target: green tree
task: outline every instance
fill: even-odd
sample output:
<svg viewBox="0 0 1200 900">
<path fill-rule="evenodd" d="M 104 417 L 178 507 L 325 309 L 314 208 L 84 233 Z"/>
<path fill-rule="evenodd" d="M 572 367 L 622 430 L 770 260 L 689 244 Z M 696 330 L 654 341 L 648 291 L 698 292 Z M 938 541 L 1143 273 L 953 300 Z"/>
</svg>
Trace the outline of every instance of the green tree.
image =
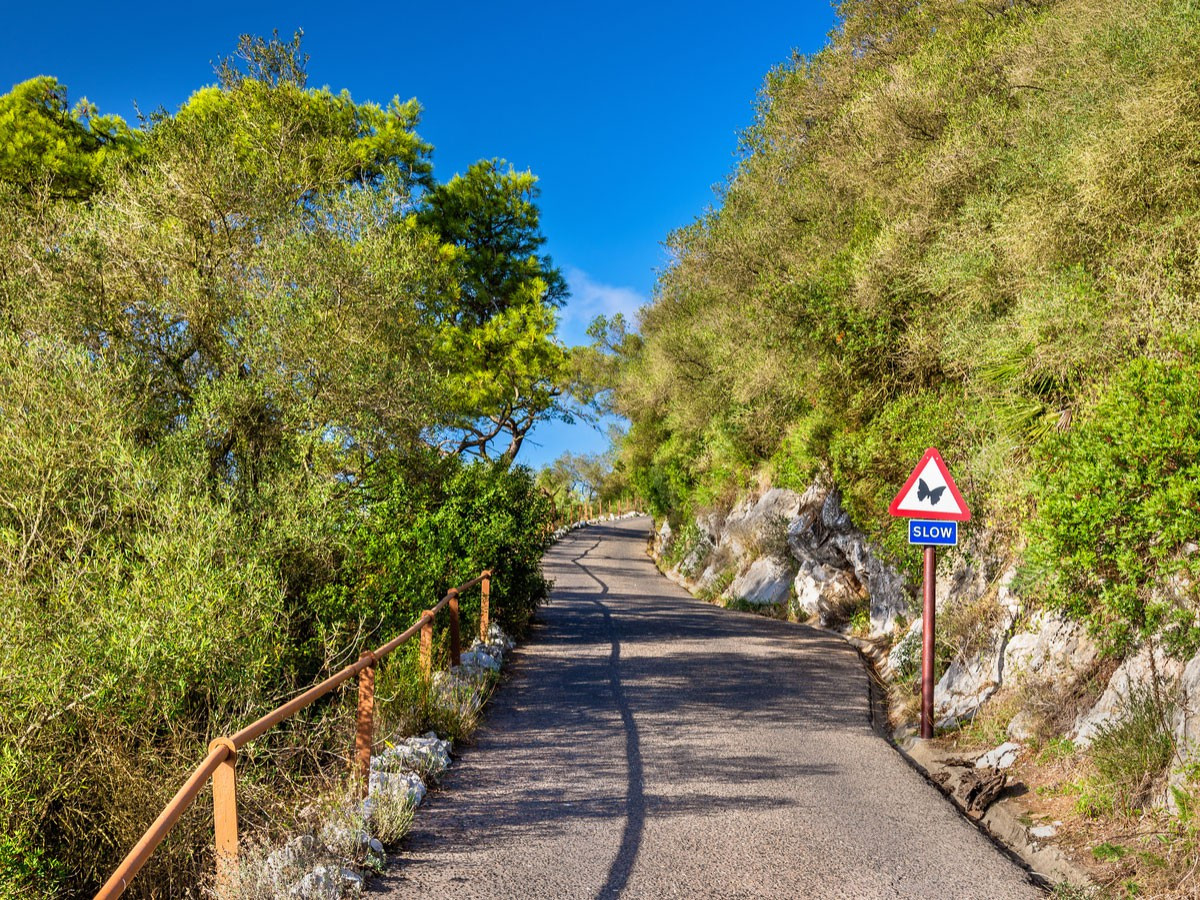
<svg viewBox="0 0 1200 900">
<path fill-rule="evenodd" d="M 418 219 L 431 182 L 428 145 L 415 133 L 421 107 L 398 99 L 383 107 L 307 85 L 299 42 L 244 37 L 237 55 L 220 66 L 220 84 L 200 89 L 174 114 L 155 116 L 137 138 L 137 152 L 79 172 L 74 193 L 0 178 L 0 599 L 8 611 L 0 627 L 0 897 L 91 895 L 217 735 L 242 725 L 364 646 L 377 627 L 403 622 L 416 597 L 397 597 L 389 588 L 438 589 L 446 579 L 493 563 L 504 570 L 508 622 L 519 625 L 544 588 L 537 567 L 548 511 L 521 468 L 438 458 L 426 444 L 473 415 L 470 403 L 495 403 L 492 361 L 502 361 L 506 386 L 546 383 L 564 354 L 551 340 L 553 313 L 536 278 L 464 343 L 443 313 L 459 303 L 462 251 Z M 292 802 L 315 757 L 340 753 L 344 718 L 335 697 L 304 721 L 308 754 L 250 754 L 240 771 L 251 819 L 277 820 Z M 134 886 L 132 895 L 186 894 L 207 868 L 203 817 L 186 817 Z M 29 157 L 56 165 L 57 142 Z"/>
<path fill-rule="evenodd" d="M 73 108 L 69 105 L 66 87 L 52 77 L 41 76 L 18 84 L 7 94 L 0 96 L 0 181 L 7 181 L 26 193 L 44 192 L 51 197 L 81 199 L 88 197 L 100 186 L 106 164 L 113 160 L 137 154 L 140 134 L 130 129 L 119 116 L 100 115 L 94 105 L 82 98 Z"/>
<path fill-rule="evenodd" d="M 452 257 L 458 293 L 433 311 L 441 327 L 440 360 L 446 371 L 459 416 L 453 427 L 435 436 L 440 443 L 453 451 L 514 460 L 530 430 L 537 422 L 551 417 L 572 418 L 564 399 L 569 374 L 567 353 L 554 337 L 557 309 L 567 298 L 566 281 L 548 257 L 538 253 L 545 242 L 538 217 L 536 179 L 530 172 L 516 172 L 498 160 L 482 161 L 429 193 L 416 219 L 455 250 Z"/>
</svg>

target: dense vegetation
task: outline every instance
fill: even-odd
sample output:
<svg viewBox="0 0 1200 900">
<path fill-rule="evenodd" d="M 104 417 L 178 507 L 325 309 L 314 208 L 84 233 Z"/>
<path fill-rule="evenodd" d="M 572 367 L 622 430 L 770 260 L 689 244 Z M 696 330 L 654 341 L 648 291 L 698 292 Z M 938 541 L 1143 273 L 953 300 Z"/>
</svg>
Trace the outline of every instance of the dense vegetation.
<svg viewBox="0 0 1200 900">
<path fill-rule="evenodd" d="M 307 85 L 299 43 L 246 38 L 211 87 L 200 88 L 176 113 L 156 115 L 136 129 L 83 103 L 70 108 L 63 85 L 38 77 L 0 98 L 0 570 L 0 897 L 90 896 L 202 756 L 209 740 L 242 726 L 301 687 L 405 627 L 450 586 L 489 565 L 496 569 L 495 605 L 506 628 L 519 629 L 545 591 L 538 566 L 550 505 L 514 457 L 533 422 L 560 414 L 567 356 L 551 335 L 565 285 L 541 247 L 534 177 L 486 160 L 445 184 L 435 183 L 415 100 L 380 106 Z M 342 767 L 354 718 L 336 697 L 254 744 L 238 758 L 243 814 L 249 824 L 286 820 L 307 776 Z M 212 827 L 200 803 L 155 856 L 133 893 L 181 896 L 205 868 Z M 478 600 L 467 598 L 468 631 Z"/>
<path fill-rule="evenodd" d="M 884 510 L 924 447 L 938 445 L 973 506 L 974 523 L 1016 546 L 1028 543 L 1031 571 L 1051 574 L 1049 587 L 1029 576 L 1025 589 L 1091 620 L 1116 652 L 1168 621 L 1185 645 L 1195 646 L 1195 597 L 1186 570 L 1200 536 L 1195 487 L 1200 410 L 1195 355 L 1200 267 L 1200 6 L 1192 0 L 844 0 L 829 46 L 813 56 L 798 56 L 769 73 L 736 167 L 711 211 L 670 237 L 671 260 L 635 335 L 621 321 L 605 323 L 597 350 L 612 377 L 614 407 L 633 422 L 622 453 L 637 490 L 672 516 L 728 501 L 766 469 L 777 483 L 800 488 L 822 471 L 837 484 L 854 518 L 899 559 L 910 550 Z"/>
</svg>

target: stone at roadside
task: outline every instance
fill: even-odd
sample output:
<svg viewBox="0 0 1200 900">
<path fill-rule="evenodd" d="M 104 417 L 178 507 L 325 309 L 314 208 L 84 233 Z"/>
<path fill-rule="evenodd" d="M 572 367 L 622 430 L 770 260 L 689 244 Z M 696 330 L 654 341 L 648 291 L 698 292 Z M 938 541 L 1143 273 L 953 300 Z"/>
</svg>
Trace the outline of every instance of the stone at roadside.
<svg viewBox="0 0 1200 900">
<path fill-rule="evenodd" d="M 734 579 L 725 593 L 729 596 L 741 599 L 753 605 L 759 606 L 785 603 L 788 598 L 792 582 L 792 571 L 786 562 L 772 557 L 762 557 L 754 561 L 746 572 Z"/>
<path fill-rule="evenodd" d="M 1038 720 L 1034 713 L 1028 710 L 1019 710 L 1010 721 L 1006 730 L 1007 736 L 1016 741 L 1028 741 L 1034 739 L 1037 735 Z"/>
<path fill-rule="evenodd" d="M 487 646 L 491 647 L 500 646 L 502 652 L 507 652 L 511 650 L 515 647 L 515 643 L 511 637 L 505 633 L 497 623 L 493 622 L 489 626 L 487 634 Z"/>
<path fill-rule="evenodd" d="M 871 634 L 882 634 L 891 631 L 898 617 L 906 612 L 909 605 L 902 576 L 876 556 L 841 506 L 837 492 L 817 483 L 802 495 L 799 511 L 788 527 L 787 542 L 792 555 L 800 566 L 795 585 L 800 607 L 812 615 L 819 616 L 826 627 L 838 627 L 845 622 L 847 611 L 868 598 Z"/>
<path fill-rule="evenodd" d="M 352 897 L 361 895 L 364 887 L 363 877 L 349 868 L 319 865 L 301 879 L 289 893 L 298 900 L 339 900 L 348 896 Z"/>
<path fill-rule="evenodd" d="M 659 556 L 665 555 L 670 550 L 673 533 L 670 525 L 668 521 L 664 519 L 655 537 L 655 553 Z"/>
<path fill-rule="evenodd" d="M 678 566 L 679 572 L 686 578 L 694 578 L 701 572 L 715 548 L 715 543 L 706 531 L 701 529 L 698 539 Z"/>
<path fill-rule="evenodd" d="M 438 778 L 451 764 L 451 743 L 438 738 L 435 732 L 431 731 L 420 737 L 410 737 L 397 744 L 389 746 L 379 753 L 372 757 L 371 765 L 372 771 L 400 772 L 407 771 L 416 772 L 426 777 Z"/>
<path fill-rule="evenodd" d="M 1048 824 L 1036 826 L 1029 828 L 1029 836 L 1036 840 L 1046 840 L 1055 836 L 1057 832 L 1057 828 L 1054 825 Z"/>
<path fill-rule="evenodd" d="M 426 794 L 426 784 L 416 772 L 406 771 L 401 772 L 373 771 L 368 778 L 368 797 L 386 797 L 403 800 L 415 807 L 422 802 Z"/>
<path fill-rule="evenodd" d="M 744 559 L 758 554 L 762 545 L 771 541 L 777 535 L 781 540 L 788 529 L 788 524 L 798 513 L 801 497 L 793 491 L 779 488 L 772 488 L 756 499 L 748 498 L 734 508 L 725 519 L 719 546 L 727 550 L 736 559 Z"/>
<path fill-rule="evenodd" d="M 862 599 L 850 585 L 845 572 L 817 562 L 806 561 L 801 563 L 794 581 L 798 609 L 817 619 L 822 627 L 838 629 L 846 626 L 855 609 L 859 607 Z"/>
<path fill-rule="evenodd" d="M 1176 704 L 1172 720 L 1172 733 L 1180 758 L 1186 763 L 1195 763 L 1200 755 L 1200 654 L 1196 654 L 1186 665 L 1177 683 Z M 1187 767 L 1177 765 L 1170 774 L 1170 786 L 1183 787 L 1188 779 Z M 1174 792 L 1168 789 L 1167 800 L 1170 805 L 1175 806 Z"/>
<path fill-rule="evenodd" d="M 976 768 L 995 768 L 1001 770 L 1007 769 L 1014 765 L 1022 748 L 1020 744 L 1012 742 L 1005 742 L 979 757 L 975 763 Z"/>
<path fill-rule="evenodd" d="M 474 669 L 482 671 L 498 672 L 501 667 L 501 662 L 482 648 L 465 651 L 460 654 L 460 665 L 468 669 Z"/>
</svg>

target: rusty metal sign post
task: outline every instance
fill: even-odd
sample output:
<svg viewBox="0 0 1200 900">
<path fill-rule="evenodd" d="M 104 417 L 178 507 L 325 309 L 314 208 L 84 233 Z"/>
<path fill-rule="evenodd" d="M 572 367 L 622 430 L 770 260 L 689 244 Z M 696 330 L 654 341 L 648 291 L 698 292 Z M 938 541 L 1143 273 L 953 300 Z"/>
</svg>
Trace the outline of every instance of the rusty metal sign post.
<svg viewBox="0 0 1200 900">
<path fill-rule="evenodd" d="M 922 739 L 933 738 L 934 677 L 936 598 L 936 546 L 952 546 L 957 544 L 957 522 L 970 520 L 970 512 L 937 449 L 929 448 L 890 505 L 888 512 L 892 516 L 909 518 L 909 544 L 924 546 L 921 688 L 922 692 L 920 730 Z"/>
</svg>

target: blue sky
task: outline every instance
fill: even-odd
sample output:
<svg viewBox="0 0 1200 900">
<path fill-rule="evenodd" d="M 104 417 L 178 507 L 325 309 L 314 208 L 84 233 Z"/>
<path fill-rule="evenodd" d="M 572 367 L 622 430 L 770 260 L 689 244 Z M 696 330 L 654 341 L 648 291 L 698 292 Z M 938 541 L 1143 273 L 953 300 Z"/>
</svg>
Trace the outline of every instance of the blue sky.
<svg viewBox="0 0 1200 900">
<path fill-rule="evenodd" d="M 0 39 L 0 90 L 39 74 L 55 75 L 68 86 L 72 100 L 85 95 L 103 110 L 134 118 L 134 102 L 146 113 L 160 106 L 173 112 L 196 88 L 213 82 L 212 62 L 232 51 L 239 34 L 304 31 L 311 84 L 349 90 L 357 101 L 415 97 L 426 107 L 419 133 L 434 145 L 435 176 L 444 181 L 479 158 L 501 157 L 541 178 L 543 226 L 553 260 L 562 267 L 575 294 L 563 313 L 560 334 L 567 343 L 582 342 L 586 325 L 596 313 L 633 312 L 651 296 L 656 272 L 665 263 L 662 242 L 670 231 L 691 221 L 713 202 L 712 189 L 733 167 L 738 132 L 751 123 L 754 99 L 767 71 L 797 50 L 810 53 L 822 47 L 836 19 L 828 0 L 735 4 L 696 2 L 581 4 L 569 2 L 484 3 L 378 7 L 323 2 L 166 4 L 92 3 L 56 3 L 51 11 L 36 4 L 9 5 Z M 536 467 L 565 451 L 598 452 L 607 444 L 603 436 L 587 426 L 541 425 L 522 450 L 521 461 Z"/>
</svg>

